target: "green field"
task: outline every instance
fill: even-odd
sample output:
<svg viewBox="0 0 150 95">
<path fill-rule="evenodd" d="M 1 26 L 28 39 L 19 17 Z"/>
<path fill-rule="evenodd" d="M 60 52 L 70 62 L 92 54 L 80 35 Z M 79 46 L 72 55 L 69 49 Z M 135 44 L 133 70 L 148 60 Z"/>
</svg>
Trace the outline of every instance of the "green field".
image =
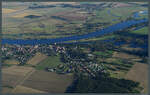
<svg viewBox="0 0 150 95">
<path fill-rule="evenodd" d="M 29 39 L 36 38 L 40 39 L 45 38 L 54 38 L 71 36 L 76 35 L 86 34 L 90 32 L 94 32 L 97 28 L 100 29 L 107 27 L 111 25 L 127 19 L 127 18 L 132 16 L 133 13 L 139 11 L 146 10 L 146 8 L 133 5 L 134 6 L 118 7 L 111 8 L 108 3 L 104 5 L 109 6 L 101 9 L 93 8 L 92 12 L 91 10 L 90 12 L 85 6 L 85 9 L 80 8 L 68 7 L 61 7 L 59 4 L 55 6 L 57 7 L 47 8 L 28 9 L 26 9 L 34 3 L 13 3 L 9 4 L 3 3 L 3 8 L 16 10 L 18 14 L 8 13 L 12 15 L 3 14 L 2 17 L 3 21 L 2 22 L 2 29 L 3 37 L 5 38 L 26 39 L 31 38 Z M 21 17 L 13 17 L 18 15 L 22 15 L 24 13 L 26 17 L 26 15 L 38 15 L 42 17 L 38 18 L 34 18 L 30 19 L 29 18 L 25 18 L 24 15 Z M 59 19 L 52 18 L 53 15 L 60 16 L 66 16 L 67 18 L 69 21 L 67 21 Z M 86 39 L 84 40 L 90 41 L 90 40 L 94 41 L 108 38 L 106 37 L 102 38 L 100 38 Z M 78 18 L 83 15 L 87 16 L 87 18 L 83 20 L 75 20 Z M 78 3 L 79 5 L 90 4 L 95 4 L 96 6 L 96 3 L 86 2 L 81 2 L 83 3 Z M 90 27 L 90 30 L 88 26 L 86 27 L 85 22 L 88 25 L 98 25 L 96 26 Z M 40 5 L 44 4 L 47 5 L 47 3 L 37 3 Z M 98 23 L 107 23 L 106 25 L 102 24 L 99 25 Z M 71 14 L 73 16 L 69 17 L 68 18 L 67 16 Z M 87 13 L 92 13 L 90 14 L 83 14 L 84 12 Z M 142 15 L 141 17 L 146 18 L 145 16 Z M 79 13 L 82 12 L 80 16 Z M 109 14 L 108 10 L 109 11 L 111 12 Z M 62 27 L 57 27 L 57 26 L 61 26 Z M 72 19 L 72 21 L 70 20 L 69 19 Z M 128 3 L 123 3 L 126 4 Z M 69 4 L 72 5 L 74 4 Z M 24 11 L 19 11 L 22 10 Z M 115 36 L 110 36 L 113 37 Z"/>
<path fill-rule="evenodd" d="M 109 72 L 110 72 L 110 76 L 116 78 L 121 78 L 125 77 L 126 73 L 131 69 L 134 63 L 129 63 L 125 62 L 127 63 L 123 62 L 123 60 L 119 59 L 113 59 L 112 62 L 108 62 L 104 64 Z"/>
<path fill-rule="evenodd" d="M 113 8 L 105 8 L 105 9 L 100 11 L 98 10 L 94 11 L 95 15 L 96 13 L 95 19 L 92 20 L 92 22 L 108 22 L 112 24 L 114 24 L 121 21 L 122 20 L 128 19 L 127 18 L 132 16 L 133 12 L 136 12 L 140 10 L 145 10 L 146 8 L 134 6 L 129 6 L 131 7 L 127 7 Z M 107 12 L 110 11 L 110 13 Z M 115 19 L 115 21 L 112 20 Z M 113 16 L 114 15 L 116 16 Z"/>
<path fill-rule="evenodd" d="M 36 67 L 36 69 L 40 70 L 44 70 L 46 67 L 53 68 L 57 67 L 59 65 L 63 63 L 60 61 L 60 56 L 50 56 L 42 62 L 39 63 Z"/>
<path fill-rule="evenodd" d="M 147 35 L 148 33 L 148 27 L 144 27 L 142 28 L 131 32 L 131 33 L 143 35 Z"/>
<path fill-rule="evenodd" d="M 92 53 L 98 56 L 102 56 L 107 57 L 112 55 L 113 53 L 114 52 L 110 50 L 105 52 L 97 51 L 96 51 Z"/>
</svg>

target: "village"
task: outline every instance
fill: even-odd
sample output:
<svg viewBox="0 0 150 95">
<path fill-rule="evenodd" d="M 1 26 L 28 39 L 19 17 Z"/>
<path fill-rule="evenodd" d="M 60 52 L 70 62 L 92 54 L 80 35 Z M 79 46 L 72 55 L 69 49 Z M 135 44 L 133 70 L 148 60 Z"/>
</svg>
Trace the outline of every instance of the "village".
<svg viewBox="0 0 150 95">
<path fill-rule="evenodd" d="M 147 80 L 148 66 L 147 62 L 148 58 L 148 8 L 147 10 L 148 3 L 126 2 L 55 2 L 17 2 L 13 3 L 5 2 L 2 5 L 3 22 L 2 23 L 3 30 L 2 45 L 1 51 L 2 55 L 1 57 L 2 61 L 2 93 L 11 93 L 15 94 L 20 93 L 145 93 L 148 91 Z"/>
<path fill-rule="evenodd" d="M 2 58 L 3 60 L 14 59 L 18 60 L 20 63 L 21 64 L 17 64 L 21 66 L 26 65 L 27 61 L 29 60 L 36 55 L 37 51 L 38 52 L 42 53 L 48 56 L 52 56 L 53 55 L 58 56 L 56 55 L 61 55 L 61 61 L 66 60 L 63 63 L 58 66 L 54 68 L 48 67 L 45 68 L 45 71 L 51 72 L 55 72 L 60 74 L 64 74 L 76 72 L 80 72 L 93 77 L 96 75 L 94 74 L 100 71 L 105 72 L 106 72 L 103 68 L 104 65 L 102 64 L 97 64 L 97 62 L 94 62 L 94 55 L 90 53 L 85 54 L 86 57 L 87 55 L 87 58 L 80 56 L 77 58 L 73 57 L 77 55 L 73 55 L 75 54 L 69 52 L 69 47 L 60 46 L 56 44 L 53 45 L 37 45 L 33 46 L 25 45 L 3 45 L 2 48 L 2 54 L 3 54 Z M 70 67 L 66 70 L 63 69 L 65 69 L 65 66 Z M 74 49 L 76 49 L 78 51 L 77 49 L 79 48 L 75 47 Z M 64 57 L 65 55 L 65 59 Z M 5 64 L 4 65 L 5 67 Z"/>
</svg>

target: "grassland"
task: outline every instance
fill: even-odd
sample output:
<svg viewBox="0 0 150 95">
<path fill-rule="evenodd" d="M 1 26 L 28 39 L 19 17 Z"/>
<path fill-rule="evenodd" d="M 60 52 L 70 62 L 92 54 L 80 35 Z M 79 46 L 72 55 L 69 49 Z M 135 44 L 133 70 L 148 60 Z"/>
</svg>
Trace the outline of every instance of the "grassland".
<svg viewBox="0 0 150 95">
<path fill-rule="evenodd" d="M 59 6 L 51 8 L 46 8 L 30 9 L 26 9 L 33 3 L 27 3 L 21 4 L 23 3 L 18 3 L 18 6 L 15 7 L 16 3 L 12 3 L 12 5 L 8 5 L 4 3 L 3 5 L 3 9 L 4 13 L 10 11 L 6 9 L 16 10 L 16 12 L 14 15 L 12 10 L 12 14 L 10 15 L 3 14 L 2 18 L 4 19 L 2 23 L 3 23 L 2 26 L 3 30 L 2 31 L 4 35 L 2 36 L 5 38 L 21 38 L 19 39 L 25 38 L 23 39 L 32 38 L 54 38 L 70 36 L 82 34 L 84 34 L 88 32 L 89 31 L 83 29 L 83 30 L 79 32 L 80 31 L 76 28 L 81 28 L 85 25 L 83 25 L 86 20 L 89 21 L 87 22 L 92 24 L 101 23 L 110 23 L 107 25 L 101 26 L 101 25 L 98 27 L 106 27 L 111 24 L 114 24 L 121 21 L 122 20 L 124 20 L 129 17 L 135 12 L 145 10 L 147 9 L 143 7 L 133 6 L 119 7 L 109 8 L 109 7 L 104 9 L 100 11 L 95 9 L 94 11 L 93 9 L 93 14 L 95 14 L 95 16 L 90 15 L 92 14 L 86 14 L 89 12 L 86 10 L 82 10 L 82 11 L 76 8 L 66 7 L 61 7 Z M 24 18 L 24 16 L 31 15 L 36 15 L 34 14 L 42 16 L 39 18 L 35 18 L 31 19 L 27 18 Z M 56 16 L 64 18 L 68 20 L 69 21 L 65 21 L 60 19 L 55 19 L 50 16 Z M 80 5 L 80 3 L 70 3 L 68 4 L 76 5 Z M 89 29 L 90 32 L 94 32 L 95 30 L 93 27 L 90 31 Z M 46 5 L 48 4 L 42 2 L 37 4 L 42 4 Z M 94 41 L 99 38 L 95 38 L 97 39 L 91 39 Z M 96 4 L 94 3 L 87 3 L 88 4 Z M 58 26 L 63 26 L 61 27 L 56 27 Z M 85 3 L 83 3 L 83 4 L 87 4 Z M 110 13 L 108 12 L 109 10 L 110 12 Z M 58 3 L 53 3 L 56 4 Z"/>
<path fill-rule="evenodd" d="M 21 85 L 17 85 L 16 88 L 11 92 L 15 94 L 18 93 L 16 94 L 23 93 L 46 93 L 46 92 L 35 89 L 27 87 Z"/>
<path fill-rule="evenodd" d="M 24 13 L 20 14 L 13 16 L 12 17 L 18 18 L 22 18 L 29 15 L 28 13 Z"/>
<path fill-rule="evenodd" d="M 96 41 L 105 40 L 117 37 L 117 35 L 115 35 L 111 34 L 113 35 L 108 35 L 100 37 L 91 38 L 87 39 L 83 39 L 77 41 L 79 42 L 90 42 L 88 41 L 92 42 Z M 73 42 L 77 42 L 74 40 L 72 41 L 66 41 L 66 42 L 70 43 Z"/>
<path fill-rule="evenodd" d="M 34 73 L 26 80 L 25 81 L 23 84 L 23 86 L 29 87 L 35 89 L 42 90 L 40 91 L 45 91 L 51 93 L 64 93 L 69 85 L 72 83 L 72 75 L 60 75 L 55 73 L 42 71 L 40 70 L 41 71 L 37 71 Z"/>
<path fill-rule="evenodd" d="M 72 74 L 68 75 L 61 75 L 54 73 L 36 70 L 34 68 L 26 66 L 10 66 L 12 67 L 4 68 L 2 70 L 2 75 L 3 89 L 3 93 L 36 93 L 61 93 L 65 92 L 68 86 L 71 85 L 73 77 L 73 75 Z"/>
<path fill-rule="evenodd" d="M 99 58 L 98 56 L 98 61 L 103 62 L 104 62 L 105 69 L 109 72 L 110 72 L 110 76 L 116 78 L 124 78 L 126 75 L 128 73 L 135 63 L 141 61 L 141 58 L 138 57 L 133 55 L 121 52 L 118 52 L 109 51 L 105 52 L 93 52 L 97 55 L 100 56 L 108 57 L 104 59 L 102 58 L 104 57 L 100 58 L 102 57 Z"/>
<path fill-rule="evenodd" d="M 4 19 L 2 23 L 3 23 L 2 29 L 3 27 L 3 32 L 4 36 L 2 37 L 9 38 L 16 38 L 14 37 L 21 38 L 32 38 L 37 37 L 36 35 L 37 35 L 40 38 L 44 38 L 57 37 L 57 34 L 55 37 L 55 33 L 53 36 L 52 33 L 55 32 L 56 32 L 57 28 L 56 29 L 56 24 L 63 24 L 64 22 L 64 21 L 53 19 L 50 17 L 53 15 L 62 12 L 74 11 L 74 9 L 72 10 L 69 9 L 71 8 L 62 8 L 58 7 L 54 8 L 47 8 L 43 10 L 44 9 L 36 9 L 32 10 L 28 9 L 29 10 L 25 9 L 31 4 L 28 4 L 24 6 L 21 8 L 19 10 L 17 6 L 15 10 L 15 7 L 10 5 L 7 7 L 18 12 L 10 14 L 9 15 L 3 14 L 2 18 Z M 24 16 L 32 15 L 36 15 L 34 14 L 42 16 L 41 18 L 36 18 L 32 19 L 24 18 Z M 52 34 L 50 35 L 39 35 L 38 34 L 38 33 L 46 34 Z M 4 5 L 3 11 L 6 12 L 7 12 L 5 7 Z M 34 34 L 35 35 L 32 36 L 32 34 Z M 37 34 L 36 34 L 34 33 L 36 32 Z M 26 35 L 21 35 L 24 34 Z"/>
<path fill-rule="evenodd" d="M 130 63 L 126 62 L 127 63 L 123 62 L 125 60 L 113 58 L 109 58 L 107 59 L 106 60 L 107 63 L 105 65 L 108 71 L 110 72 L 110 76 L 116 78 L 124 78 L 129 70 L 130 70 L 134 63 Z"/>
<path fill-rule="evenodd" d="M 147 87 L 148 89 L 148 64 L 138 63 L 136 63 L 130 70 L 127 74 L 125 78 L 128 79 L 133 80 L 137 82 L 141 82 L 140 83 L 142 86 L 143 87 L 145 88 L 143 89 L 142 93 L 146 93 L 148 91 Z"/>
<path fill-rule="evenodd" d="M 23 14 L 19 13 L 16 15 L 7 16 L 4 14 L 16 12 L 13 10 L 19 10 L 27 7 L 26 5 L 22 7 L 21 6 L 17 7 L 9 6 L 2 10 L 6 12 L 4 12 L 3 17 L 3 32 L 4 38 L 19 38 L 23 39 L 30 38 L 38 38 L 36 39 L 45 38 L 53 38 L 70 36 L 88 33 L 84 29 L 81 34 L 76 28 L 82 28 L 85 20 L 81 21 L 83 19 L 77 18 L 83 16 L 83 14 L 77 14 L 80 10 L 79 11 L 73 8 L 63 8 L 59 7 L 53 8 L 29 10 Z M 4 92 L 23 93 L 21 92 L 34 93 L 43 93 L 47 92 L 54 93 L 63 93 L 72 82 L 73 80 L 73 75 L 61 74 L 57 74 L 53 72 L 48 72 L 44 71 L 47 67 L 51 68 L 55 68 L 61 64 L 64 64 L 60 60 L 60 55 L 54 56 L 47 56 L 38 52 L 34 57 L 29 60 L 25 66 L 13 66 L 20 63 L 15 60 L 5 60 L 6 66 L 2 69 L 3 77 L 2 77 Z M 100 63 L 104 63 L 104 65 L 109 72 L 111 77 L 118 78 L 125 78 L 140 82 L 146 89 L 147 79 L 146 72 L 147 74 L 147 68 L 146 64 L 139 64 L 135 62 L 143 60 L 136 56 L 121 52 L 107 51 L 103 52 L 101 51 L 97 51 L 92 53 L 97 56 L 97 61 Z M 103 10 L 99 11 L 100 10 L 95 10 L 94 12 L 97 16 L 86 15 L 90 19 L 89 22 L 95 24 L 101 22 L 108 22 L 110 26 L 110 24 L 114 24 L 131 16 L 133 12 L 136 12 L 140 10 L 145 10 L 145 8 L 141 8 L 133 6 L 128 7 L 116 8 L 107 8 Z M 80 40 L 80 42 L 93 41 L 104 40 L 112 38 L 116 38 L 118 35 L 113 34 L 111 35 L 106 35 L 102 37 L 97 37 L 89 39 Z M 148 35 L 148 29 L 149 28 L 145 27 L 139 30 L 133 31 L 131 33 L 143 35 Z M 34 19 L 25 18 L 23 17 L 28 15 L 32 15 L 37 14 L 41 16 L 40 18 L 32 18 Z M 52 18 L 53 14 L 59 16 L 71 21 L 66 21 Z M 63 71 L 66 71 L 70 68 L 65 65 Z M 114 16 L 108 13 L 108 9 L 112 13 L 118 16 Z M 148 90 L 144 89 L 144 93 Z M 143 82 L 142 78 L 146 79 Z M 101 27 L 107 27 L 105 26 L 98 26 Z M 9 7 L 12 10 L 8 10 Z M 73 42 L 72 40 L 68 42 Z M 73 21 L 70 20 L 73 18 Z M 132 49 L 131 51 L 136 49 Z M 56 27 L 61 26 L 63 27 Z M 94 31 L 89 32 L 95 32 Z"/>
<path fill-rule="evenodd" d="M 6 14 L 9 13 L 15 12 L 17 10 L 11 9 L 3 8 L 2 11 L 2 13 Z"/>
<path fill-rule="evenodd" d="M 16 65 L 20 63 L 14 59 L 8 59 L 10 60 L 6 60 L 5 59 L 4 64 L 15 64 Z"/>
<path fill-rule="evenodd" d="M 25 76 L 29 74 L 30 72 L 34 70 L 34 69 L 30 67 L 18 66 L 10 66 L 12 67 L 3 68 L 2 71 L 2 79 L 4 92 L 11 92 L 20 82 L 21 81 L 23 80 Z"/>
<path fill-rule="evenodd" d="M 112 24 L 119 22 L 122 20 L 124 20 L 128 18 L 128 17 L 132 17 L 132 15 L 133 13 L 139 11 L 140 10 L 144 10 L 147 8 L 132 6 L 134 7 L 130 6 L 127 6 L 129 7 L 125 7 L 113 8 L 107 8 L 103 10 L 99 11 L 98 10 L 94 11 L 96 15 L 95 19 L 92 20 L 92 22 L 110 22 Z M 110 12 L 111 13 L 108 12 L 109 10 Z"/>
<path fill-rule="evenodd" d="M 103 56 L 107 57 L 112 55 L 113 53 L 113 51 L 100 52 L 99 50 L 99 52 L 97 51 L 92 53 L 96 54 L 95 55 L 99 56 Z"/>
<path fill-rule="evenodd" d="M 36 55 L 30 59 L 27 63 L 28 64 L 35 66 L 42 61 L 47 58 L 47 56 L 41 53 L 36 53 Z"/>
<path fill-rule="evenodd" d="M 44 60 L 37 65 L 36 68 L 36 69 L 40 70 L 44 70 L 46 67 L 54 68 L 63 63 L 60 61 L 60 57 L 58 56 L 50 56 Z"/>
<path fill-rule="evenodd" d="M 148 33 L 148 27 L 143 27 L 143 28 L 130 32 L 132 33 L 142 35 L 147 35 Z"/>
</svg>

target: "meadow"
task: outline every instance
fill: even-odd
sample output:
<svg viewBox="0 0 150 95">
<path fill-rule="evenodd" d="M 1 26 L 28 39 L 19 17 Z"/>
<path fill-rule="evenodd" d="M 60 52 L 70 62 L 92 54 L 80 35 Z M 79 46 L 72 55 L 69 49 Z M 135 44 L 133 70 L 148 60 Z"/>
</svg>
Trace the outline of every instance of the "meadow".
<svg viewBox="0 0 150 95">
<path fill-rule="evenodd" d="M 128 5 L 130 6 L 120 7 L 121 8 L 113 7 L 115 8 L 108 7 L 101 10 L 96 8 L 90 14 L 90 10 L 86 9 L 70 7 L 64 7 L 60 4 L 64 4 L 63 3 L 57 4 L 56 2 L 55 6 L 57 7 L 43 8 L 32 9 L 28 7 L 34 5 L 34 3 L 28 4 L 30 3 L 21 4 L 23 3 L 18 3 L 18 6 L 8 5 L 4 3 L 3 6 L 3 14 L 2 18 L 4 19 L 2 23 L 3 32 L 3 36 L 4 38 L 25 39 L 42 38 L 40 39 L 48 38 L 52 38 L 65 37 L 69 36 L 85 34 L 90 32 L 94 32 L 95 30 L 104 28 L 111 25 L 125 20 L 129 18 L 132 18 L 133 13 L 139 11 L 146 10 L 146 8 L 144 7 L 134 6 Z M 90 3 L 68 3 L 72 6 L 76 6 L 84 4 L 88 4 Z M 28 18 L 25 16 L 31 16 L 29 15 L 39 16 L 41 17 L 35 18 Z M 96 25 L 98 26 L 91 27 L 90 29 L 89 25 Z M 48 4 L 42 2 L 41 5 L 46 5 Z M 102 24 L 99 25 L 98 23 L 106 23 L 106 25 Z M 53 18 L 53 16 L 56 16 L 57 18 Z M 96 3 L 92 3 L 90 4 L 95 4 Z M 11 3 L 15 5 L 17 4 Z M 61 19 L 57 19 L 59 18 L 63 18 Z"/>
</svg>

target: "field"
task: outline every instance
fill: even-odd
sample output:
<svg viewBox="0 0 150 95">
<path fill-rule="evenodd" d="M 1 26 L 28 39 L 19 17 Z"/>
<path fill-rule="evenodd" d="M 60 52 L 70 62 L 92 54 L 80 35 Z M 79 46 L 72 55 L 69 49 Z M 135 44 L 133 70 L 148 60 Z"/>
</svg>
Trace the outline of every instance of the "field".
<svg viewBox="0 0 150 95">
<path fill-rule="evenodd" d="M 17 86 L 16 87 L 16 88 L 11 92 L 15 94 L 15 93 L 19 94 L 20 93 L 46 93 L 46 92 L 38 90 L 31 88 L 19 85 Z"/>
<path fill-rule="evenodd" d="M 132 70 L 132 68 L 136 62 L 140 62 L 142 59 L 137 56 L 129 54 L 122 52 L 114 52 L 108 51 L 110 52 L 95 52 L 96 54 L 100 56 L 101 55 L 109 58 L 103 59 L 104 62 L 107 62 L 103 64 L 105 65 L 105 66 L 110 73 L 111 75 L 111 77 L 120 78 L 124 78 L 130 70 L 131 68 Z M 99 60 L 103 60 L 101 59 L 103 58 L 99 58 Z M 112 55 L 112 57 L 108 57 L 110 56 Z"/>
<path fill-rule="evenodd" d="M 45 91 L 51 93 L 61 93 L 65 92 L 66 88 L 72 83 L 72 75 L 59 75 L 55 73 L 48 72 L 42 71 L 37 71 L 34 73 L 26 80 L 25 81 L 23 84 L 23 86 L 30 87 L 34 89 L 39 89 L 37 90 Z"/>
<path fill-rule="evenodd" d="M 131 60 L 139 60 L 140 62 L 140 58 L 137 56 L 125 53 L 119 52 L 114 52 L 113 57 L 118 58 L 126 59 Z"/>
<path fill-rule="evenodd" d="M 24 93 L 22 92 L 29 93 L 45 93 L 50 92 L 48 93 L 59 92 L 65 92 L 65 91 L 70 84 L 71 86 L 73 76 L 71 74 L 69 75 L 61 75 L 54 73 L 42 71 L 35 70 L 34 68 L 25 66 L 10 66 L 12 67 L 4 68 L 2 70 L 2 75 L 3 89 L 3 93 Z"/>
<path fill-rule="evenodd" d="M 70 11 L 72 12 L 64 12 L 56 14 L 53 16 L 57 16 L 66 20 L 71 21 L 81 21 L 84 20 L 82 21 L 86 20 L 86 19 L 88 15 L 86 13 L 82 12 L 74 11 Z"/>
<path fill-rule="evenodd" d="M 19 64 L 19 62 L 13 59 L 9 60 L 5 60 L 4 63 L 5 64 L 15 64 L 15 65 Z"/>
<path fill-rule="evenodd" d="M 17 15 L 11 17 L 19 18 L 22 18 L 29 15 L 28 13 L 24 13 Z"/>
<path fill-rule="evenodd" d="M 3 72 L 1 73 L 8 74 L 19 76 L 24 76 L 33 70 L 34 69 L 30 67 L 20 66 L 10 66 L 12 67 L 5 68 L 1 71 Z"/>
<path fill-rule="evenodd" d="M 44 60 L 39 63 L 36 67 L 36 69 L 41 70 L 43 70 L 47 67 L 54 68 L 63 63 L 60 61 L 60 56 L 50 56 L 48 57 Z"/>
<path fill-rule="evenodd" d="M 17 86 L 19 82 L 20 84 L 20 80 L 21 82 L 27 74 L 28 75 L 31 71 L 35 70 L 33 68 L 21 66 L 10 66 L 12 67 L 4 68 L 2 70 L 2 80 L 4 89 L 7 90 L 14 88 L 15 88 L 16 84 Z"/>
<path fill-rule="evenodd" d="M 36 53 L 36 55 L 30 59 L 27 63 L 27 64 L 35 66 L 42 61 L 47 58 L 47 56 L 41 53 Z"/>
<path fill-rule="evenodd" d="M 22 4 L 18 3 L 18 5 L 16 8 L 11 6 L 8 6 L 8 8 L 11 8 L 18 11 L 14 12 L 13 12 L 9 14 L 3 14 L 3 17 L 1 18 L 6 19 L 2 21 L 3 25 L 3 32 L 4 36 L 2 37 L 17 38 L 31 38 L 35 37 L 40 38 L 46 38 L 53 37 L 51 38 L 58 37 L 59 37 L 59 34 L 58 34 L 56 25 L 65 23 L 64 21 L 55 19 L 52 19 L 51 16 L 58 13 L 58 12 L 62 12 L 63 13 L 69 11 L 74 11 L 74 9 L 72 10 L 69 9 L 71 8 L 63 8 L 59 7 L 53 8 L 47 8 L 43 10 L 44 9 L 27 9 L 30 4 L 28 3 L 26 3 L 22 8 L 20 5 Z M 34 18 L 32 19 L 26 18 L 23 16 L 27 16 L 30 15 L 35 15 L 42 16 L 39 18 Z M 52 33 L 54 33 L 56 32 L 56 34 L 52 35 Z M 21 9 L 18 9 L 18 7 L 19 5 L 19 8 Z M 6 11 L 5 9 L 4 12 Z M 36 35 L 35 33 L 36 30 Z M 41 35 L 42 34 L 44 35 Z"/>
<path fill-rule="evenodd" d="M 130 32 L 132 33 L 142 35 L 147 35 L 148 33 L 148 27 L 143 27 L 143 28 Z"/>
<path fill-rule="evenodd" d="M 139 18 L 134 17 L 134 13 L 137 12 L 146 11 L 147 7 L 139 4 L 122 2 L 123 3 L 111 2 L 106 3 L 104 2 L 67 2 L 69 3 L 61 2 L 22 2 L 18 3 L 8 2 L 9 3 L 4 2 L 2 5 L 2 28 L 3 38 L 14 39 L 36 39 L 52 39 L 57 38 L 75 36 L 67 40 L 64 45 L 60 40 L 55 39 L 54 44 L 39 44 L 34 47 L 34 45 L 18 45 L 14 44 L 12 45 L 4 44 L 2 48 L 3 53 L 2 59 L 4 64 L 2 64 L 2 73 L 3 93 L 65 93 L 69 86 L 73 87 L 73 91 L 74 90 L 82 88 L 81 92 L 93 90 L 94 91 L 100 91 L 104 92 L 108 90 L 108 91 L 113 92 L 116 88 L 123 92 L 139 92 L 139 94 L 142 89 L 142 92 L 147 92 L 148 84 L 148 67 L 146 63 L 148 55 L 147 53 L 148 31 L 148 26 L 141 27 L 147 23 L 142 23 L 134 25 L 125 29 L 120 29 L 121 27 L 117 26 L 118 32 L 114 28 L 110 28 L 117 32 L 110 33 L 111 31 L 101 36 L 98 36 L 90 33 L 103 29 L 105 33 L 105 28 L 115 24 L 129 20 L 139 20 L 144 18 L 147 19 L 146 15 L 141 14 Z M 134 80 L 129 82 L 129 85 L 124 83 L 130 80 Z M 140 87 L 135 83 L 140 82 Z M 136 85 L 135 89 L 129 88 Z M 102 86 L 98 84 L 95 82 L 102 83 Z M 77 42 L 77 44 L 73 44 L 70 42 Z M 72 85 L 75 81 L 77 85 Z M 75 38 L 78 40 L 69 40 Z M 117 45 L 116 43 L 120 43 L 122 45 Z M 108 73 L 108 77 L 107 74 L 103 76 L 104 73 Z M 114 82 L 109 83 L 112 79 Z M 74 35 L 84 35 L 82 36 L 76 36 Z M 103 78 L 107 80 L 103 82 Z M 63 41 L 66 38 L 62 38 Z M 80 87 L 76 86 L 80 84 Z M 41 40 L 42 42 L 46 40 Z M 88 86 L 86 86 L 86 81 Z M 110 84 L 112 88 L 109 87 Z M 96 33 L 99 35 L 100 33 Z M 127 79 L 129 80 L 122 80 Z M 142 86 L 144 89 L 143 91 Z"/>
<path fill-rule="evenodd" d="M 126 77 L 126 79 L 135 80 L 133 81 L 139 82 L 141 83 L 139 84 L 143 85 L 141 86 L 145 88 L 144 89 L 142 92 L 146 93 L 148 90 L 148 64 L 138 63 L 136 63 L 127 74 Z"/>
<path fill-rule="evenodd" d="M 2 14 L 3 13 L 5 14 L 10 13 L 17 11 L 13 9 L 9 9 L 3 8 L 2 10 Z"/>
<path fill-rule="evenodd" d="M 126 3 L 124 4 L 120 3 L 115 6 L 117 7 L 111 8 L 106 8 L 100 11 L 98 10 L 100 9 L 93 9 L 92 13 L 88 11 L 81 8 L 68 7 L 58 6 L 65 3 L 62 2 L 56 3 L 55 2 L 49 3 L 40 2 L 35 4 L 44 5 L 51 5 L 53 4 L 57 7 L 43 8 L 32 9 L 28 9 L 28 7 L 34 5 L 33 3 L 11 3 L 11 5 L 3 3 L 3 12 L 5 13 L 9 13 L 9 15 L 7 14 L 3 14 L 2 17 L 4 19 L 2 23 L 3 33 L 3 37 L 6 38 L 18 38 L 22 39 L 33 38 L 42 38 L 40 39 L 47 38 L 51 38 L 64 37 L 68 36 L 85 34 L 87 32 L 94 32 L 96 28 L 93 28 L 88 30 L 82 29 L 84 30 L 80 30 L 77 28 L 84 28 L 84 24 L 86 21 L 86 23 L 95 25 L 97 23 L 106 23 L 113 24 L 121 21 L 126 19 L 132 15 L 133 13 L 139 11 L 147 9 L 143 7 L 134 6 L 130 6 L 132 5 Z M 69 2 L 64 4 L 68 4 L 72 6 L 76 6 L 84 4 L 96 4 L 94 3 L 87 3 Z M 42 17 L 36 18 L 31 18 L 33 19 L 26 18 L 23 16 L 28 16 L 31 15 L 39 15 Z M 98 28 L 101 28 L 106 27 L 109 25 L 99 25 Z M 100 39 L 98 38 L 94 38 L 96 39 L 92 39 L 93 41 L 98 40 Z M 58 18 L 53 18 L 52 16 L 56 16 Z M 12 11 L 15 10 L 17 11 Z"/>
<path fill-rule="evenodd" d="M 3 89 L 3 93 L 49 93 L 56 93 L 54 92 L 60 93 L 65 92 L 68 86 L 71 85 L 72 81 L 73 81 L 72 78 L 73 78 L 72 74 L 68 75 L 62 75 L 54 73 L 44 71 L 40 71 L 45 69 L 45 67 L 55 67 L 60 64 L 61 64 L 59 57 L 60 56 L 53 56 L 47 57 L 47 56 L 43 54 L 38 52 L 38 53 L 27 62 L 28 64 L 24 66 L 9 66 L 2 69 L 2 75 Z M 15 61 L 7 60 L 5 62 L 13 64 L 15 63 Z M 40 69 L 38 70 L 34 70 L 36 69 L 31 66 L 36 66 L 37 69 Z"/>
</svg>

